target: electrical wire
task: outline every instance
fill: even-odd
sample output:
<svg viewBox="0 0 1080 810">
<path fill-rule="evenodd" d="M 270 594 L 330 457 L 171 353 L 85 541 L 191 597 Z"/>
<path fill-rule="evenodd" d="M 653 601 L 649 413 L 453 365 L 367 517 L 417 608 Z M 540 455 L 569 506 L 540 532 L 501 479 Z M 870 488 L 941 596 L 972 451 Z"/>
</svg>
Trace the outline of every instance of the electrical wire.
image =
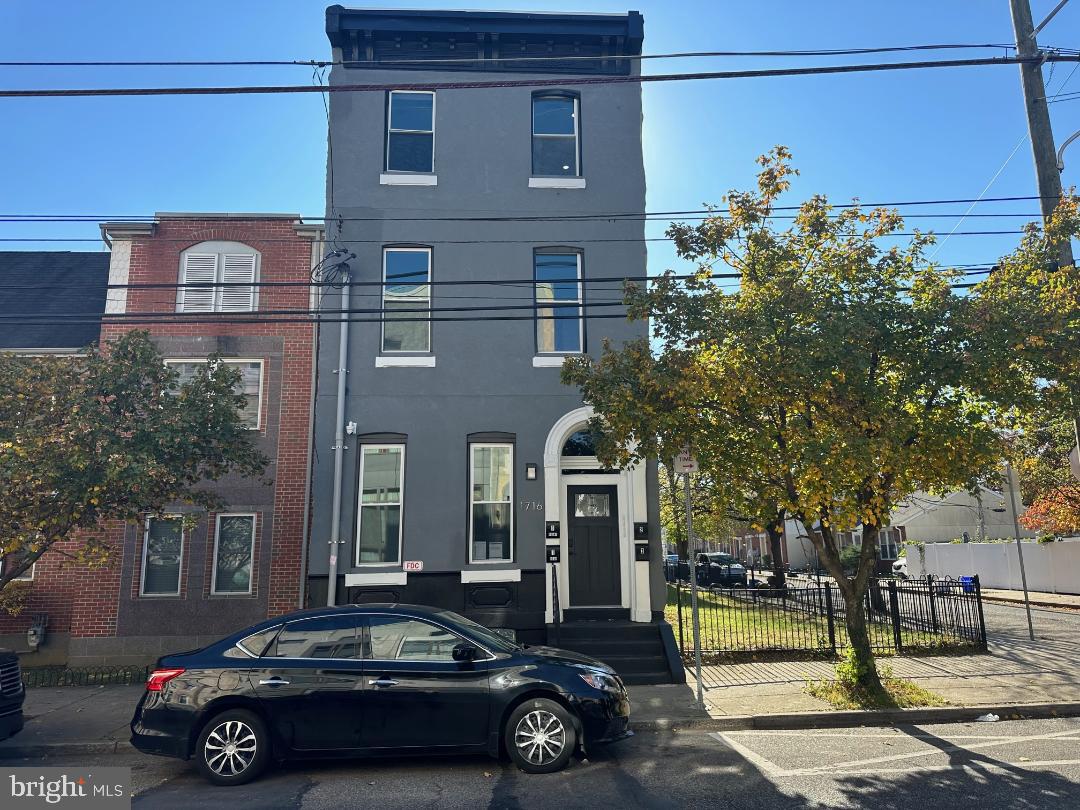
<svg viewBox="0 0 1080 810">
<path fill-rule="evenodd" d="M 998 57 L 787 68 L 637 75 L 583 76 L 486 81 L 341 84 L 322 87 L 309 85 L 108 88 L 76 88 L 0 89 L 0 98 L 93 97 L 292 94 L 313 93 L 381 92 L 393 90 L 460 90 L 526 87 L 574 86 L 616 84 L 634 84 L 707 80 L 782 77 L 1001 65 L 1038 64 L 1045 62 L 1080 62 L 1080 54 L 1044 53 L 1031 56 Z"/>
</svg>

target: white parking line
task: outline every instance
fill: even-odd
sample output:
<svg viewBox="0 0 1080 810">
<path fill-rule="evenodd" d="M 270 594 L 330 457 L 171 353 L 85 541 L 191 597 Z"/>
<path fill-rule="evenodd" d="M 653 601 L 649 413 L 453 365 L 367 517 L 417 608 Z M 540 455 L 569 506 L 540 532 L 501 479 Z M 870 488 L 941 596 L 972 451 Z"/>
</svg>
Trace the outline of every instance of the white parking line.
<svg viewBox="0 0 1080 810">
<path fill-rule="evenodd" d="M 1076 729 L 1071 729 L 1044 734 L 988 738 L 977 737 L 986 741 L 968 745 L 948 745 L 941 747 L 929 747 L 920 751 L 842 762 L 830 763 L 808 768 L 785 769 L 731 737 L 735 735 L 784 736 L 804 736 L 797 732 L 744 731 L 723 733 L 714 732 L 709 735 L 741 755 L 768 776 L 779 778 L 814 775 L 831 772 L 847 775 L 951 769 L 969 767 L 969 763 L 919 766 L 914 765 L 903 768 L 875 768 L 871 770 L 850 770 L 870 765 L 886 764 L 923 757 L 958 752 L 965 752 L 1039 740 L 1076 741 Z M 1011 767 L 1028 768 L 1043 766 L 1080 764 L 1080 759 L 1046 760 L 1035 762 L 1006 763 L 980 762 L 978 767 L 1007 768 Z M 930 734 L 915 735 L 900 734 L 896 735 L 874 735 L 874 738 L 902 739 L 906 737 L 944 739 Z M 805 736 L 850 737 L 854 735 L 833 734 L 806 734 Z M 948 735 L 955 740 L 960 738 L 954 735 Z"/>
</svg>

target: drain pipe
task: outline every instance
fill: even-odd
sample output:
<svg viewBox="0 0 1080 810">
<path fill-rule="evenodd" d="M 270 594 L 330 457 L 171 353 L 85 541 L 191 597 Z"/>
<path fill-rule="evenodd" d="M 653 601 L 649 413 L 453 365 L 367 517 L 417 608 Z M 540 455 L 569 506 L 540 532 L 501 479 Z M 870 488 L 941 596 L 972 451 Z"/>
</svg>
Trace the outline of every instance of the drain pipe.
<svg viewBox="0 0 1080 810">
<path fill-rule="evenodd" d="M 335 372 L 338 376 L 335 420 L 334 467 L 333 490 L 329 552 L 327 606 L 334 606 L 336 602 L 338 559 L 341 542 L 341 515 L 345 442 L 345 421 L 349 327 L 349 314 L 351 291 L 351 276 L 346 263 L 339 266 L 343 284 L 341 292 L 341 319 L 339 323 L 339 346 L 338 365 Z"/>
</svg>

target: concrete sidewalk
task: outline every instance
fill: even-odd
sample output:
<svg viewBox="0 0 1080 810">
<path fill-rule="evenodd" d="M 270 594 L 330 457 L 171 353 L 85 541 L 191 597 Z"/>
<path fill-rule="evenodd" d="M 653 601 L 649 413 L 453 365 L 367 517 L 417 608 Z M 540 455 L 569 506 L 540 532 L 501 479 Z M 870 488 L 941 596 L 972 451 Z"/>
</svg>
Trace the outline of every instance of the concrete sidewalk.
<svg viewBox="0 0 1080 810">
<path fill-rule="evenodd" d="M 1029 601 L 1034 606 L 1063 609 L 1073 609 L 1080 610 L 1080 595 L 1034 591 L 1029 591 Z M 981 592 L 984 600 L 991 600 L 1013 604 L 1024 605 L 1024 591 L 984 588 Z"/>
<path fill-rule="evenodd" d="M 66 754 L 109 753 L 122 748 L 129 749 L 130 730 L 129 725 L 135 707 L 144 690 L 144 685 L 123 686 L 65 687 L 34 688 L 27 690 L 24 706 L 25 727 L 18 734 L 0 742 L 0 759 L 6 758 Z"/>
</svg>

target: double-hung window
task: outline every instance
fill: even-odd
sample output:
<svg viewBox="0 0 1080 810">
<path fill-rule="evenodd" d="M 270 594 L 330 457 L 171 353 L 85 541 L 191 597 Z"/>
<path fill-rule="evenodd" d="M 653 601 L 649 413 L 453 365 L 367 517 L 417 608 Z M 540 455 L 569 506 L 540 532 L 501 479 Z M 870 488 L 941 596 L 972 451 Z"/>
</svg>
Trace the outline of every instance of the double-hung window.
<svg viewBox="0 0 1080 810">
<path fill-rule="evenodd" d="M 513 513 L 513 444 L 482 444 L 470 444 L 470 562 L 510 561 L 512 557 Z"/>
<path fill-rule="evenodd" d="M 384 253 L 383 317 L 382 352 L 398 352 L 429 353 L 431 346 L 430 314 L 431 298 L 431 250 L 427 248 L 385 248 Z"/>
<path fill-rule="evenodd" d="M 176 596 L 180 594 L 183 551 L 183 526 L 179 515 L 168 517 L 149 517 L 146 523 L 143 546 L 140 596 Z"/>
<path fill-rule="evenodd" d="M 538 94 L 533 96 L 532 105 L 532 175 L 539 176 L 581 177 L 580 166 L 579 133 L 579 99 L 573 96 L 554 94 Z"/>
<path fill-rule="evenodd" d="M 6 567 L 16 567 L 22 563 L 24 559 L 32 553 L 30 548 L 25 546 L 9 552 L 0 559 L 0 573 L 1 575 Z M 33 581 L 36 567 L 36 561 L 27 568 L 27 569 L 17 576 L 13 578 L 13 581 Z"/>
<path fill-rule="evenodd" d="M 534 272 L 536 287 L 536 331 L 537 353 L 542 354 L 570 354 L 584 351 L 584 339 L 582 313 L 583 293 L 581 279 L 581 254 L 569 252 L 537 252 L 534 256 Z"/>
<path fill-rule="evenodd" d="M 259 360 L 237 360 L 229 359 L 221 361 L 225 364 L 237 368 L 241 376 L 235 392 L 246 395 L 246 402 L 240 413 L 241 420 L 249 429 L 258 430 L 261 426 L 261 412 L 263 369 L 263 362 Z M 207 360 L 170 360 L 165 361 L 167 365 L 177 371 L 178 375 L 177 385 L 183 385 L 194 378 L 199 368 L 207 364 Z"/>
<path fill-rule="evenodd" d="M 895 560 L 898 556 L 898 542 L 900 538 L 900 532 L 896 529 L 879 530 L 879 539 L 878 543 L 879 559 L 884 560 Z"/>
<path fill-rule="evenodd" d="M 386 171 L 393 172 L 431 173 L 434 169 L 434 122 L 435 92 L 407 91 L 390 91 L 388 101 L 386 158 Z"/>
<path fill-rule="evenodd" d="M 211 593 L 215 595 L 252 594 L 252 568 L 255 534 L 255 524 L 256 516 L 252 514 L 218 514 L 216 520 Z"/>
<path fill-rule="evenodd" d="M 402 518 L 405 445 L 363 445 L 360 462 L 360 493 L 358 515 L 356 565 L 398 564 L 401 558 Z"/>
<path fill-rule="evenodd" d="M 181 286 L 178 291 L 177 310 L 181 312 L 251 312 L 257 309 L 256 283 L 259 269 L 259 254 L 247 245 L 231 242 L 205 242 L 187 249 L 181 256 L 180 282 Z"/>
</svg>

